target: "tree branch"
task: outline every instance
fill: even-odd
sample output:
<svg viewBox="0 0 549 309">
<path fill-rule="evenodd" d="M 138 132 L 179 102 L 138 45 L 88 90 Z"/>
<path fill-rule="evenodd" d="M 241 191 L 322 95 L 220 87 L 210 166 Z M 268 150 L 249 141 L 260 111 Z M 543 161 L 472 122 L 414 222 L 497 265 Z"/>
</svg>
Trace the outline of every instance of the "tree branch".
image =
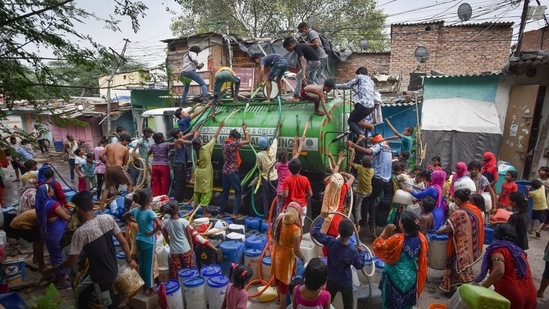
<svg viewBox="0 0 549 309">
<path fill-rule="evenodd" d="M 72 2 L 75 0 L 65 0 L 63 1 L 58 3 L 54 5 L 48 7 L 44 7 L 43 9 L 37 11 L 33 11 L 29 13 L 12 18 L 0 23 L 0 27 L 3 27 L 9 24 L 20 20 L 25 19 L 31 16 L 43 13 L 44 12 L 51 10 L 64 5 L 70 2 Z"/>
</svg>

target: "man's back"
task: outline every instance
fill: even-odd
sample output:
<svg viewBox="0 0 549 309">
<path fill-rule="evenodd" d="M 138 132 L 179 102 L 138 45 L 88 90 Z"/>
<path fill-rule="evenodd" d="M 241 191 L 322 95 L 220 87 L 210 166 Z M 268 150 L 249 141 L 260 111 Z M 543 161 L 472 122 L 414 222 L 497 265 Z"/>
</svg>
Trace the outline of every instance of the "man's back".
<svg viewBox="0 0 549 309">
<path fill-rule="evenodd" d="M 108 144 L 106 147 L 106 152 L 107 160 L 106 165 L 109 166 L 123 166 L 128 155 L 128 151 L 126 146 L 125 146 L 120 143 L 114 143 L 112 144 Z"/>
</svg>

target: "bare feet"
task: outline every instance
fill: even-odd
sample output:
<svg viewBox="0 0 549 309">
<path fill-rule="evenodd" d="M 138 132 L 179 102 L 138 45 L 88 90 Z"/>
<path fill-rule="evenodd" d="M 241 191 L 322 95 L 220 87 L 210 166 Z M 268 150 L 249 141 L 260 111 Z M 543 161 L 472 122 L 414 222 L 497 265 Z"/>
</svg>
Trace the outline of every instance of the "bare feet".
<svg viewBox="0 0 549 309">
<path fill-rule="evenodd" d="M 296 102 L 301 100 L 297 97 L 293 97 L 290 99 L 286 101 L 289 102 Z"/>
<path fill-rule="evenodd" d="M 261 102 L 263 103 L 271 103 L 271 102 L 270 98 L 269 100 L 265 100 Z"/>
<path fill-rule="evenodd" d="M 313 114 L 320 116 L 325 116 L 325 113 L 322 111 L 315 111 L 315 113 Z"/>
</svg>

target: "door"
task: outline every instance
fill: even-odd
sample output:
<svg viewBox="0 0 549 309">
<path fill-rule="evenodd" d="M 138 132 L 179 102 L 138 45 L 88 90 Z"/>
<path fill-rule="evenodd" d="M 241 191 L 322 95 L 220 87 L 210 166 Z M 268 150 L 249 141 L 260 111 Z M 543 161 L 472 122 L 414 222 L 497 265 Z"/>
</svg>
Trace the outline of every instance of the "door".
<svg viewBox="0 0 549 309">
<path fill-rule="evenodd" d="M 509 162 L 516 168 L 519 179 L 523 174 L 529 143 L 539 85 L 529 85 L 527 86 L 514 86 L 511 90 L 507 111 L 500 155 L 500 160 Z"/>
</svg>

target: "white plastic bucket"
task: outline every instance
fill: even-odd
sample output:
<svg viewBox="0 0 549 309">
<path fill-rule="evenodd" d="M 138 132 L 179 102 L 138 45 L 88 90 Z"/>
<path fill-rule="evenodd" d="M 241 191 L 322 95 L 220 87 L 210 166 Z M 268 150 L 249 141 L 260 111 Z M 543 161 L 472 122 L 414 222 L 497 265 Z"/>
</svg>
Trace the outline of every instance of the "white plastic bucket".
<svg viewBox="0 0 549 309">
<path fill-rule="evenodd" d="M 227 240 L 235 240 L 245 242 L 245 235 L 243 234 L 232 232 L 226 235 Z"/>
<path fill-rule="evenodd" d="M 169 308 L 184 308 L 184 303 L 181 288 L 177 280 L 170 280 L 165 282 L 164 283 L 165 288 L 168 307 Z"/>
<path fill-rule="evenodd" d="M 261 253 L 261 251 L 256 249 L 246 249 L 244 255 L 244 264 L 251 268 L 253 273 L 253 274 L 250 280 L 253 280 L 258 278 L 258 266 L 260 262 L 259 260 Z"/>
<path fill-rule="evenodd" d="M 490 211 L 492 208 L 492 200 L 491 196 L 489 192 L 483 192 L 482 195 L 483 199 L 484 197 L 485 204 L 485 208 L 486 212 L 490 212 Z"/>
<path fill-rule="evenodd" d="M 187 308 L 191 308 L 195 309 L 202 308 L 207 308 L 207 301 L 205 293 L 205 279 L 201 277 L 197 276 L 192 278 L 185 280 L 184 285 L 184 292 Z"/>
<path fill-rule="evenodd" d="M 433 269 L 440 270 L 444 270 L 446 265 L 448 236 L 446 235 L 437 235 L 433 234 L 430 238 L 428 252 L 428 266 Z"/>
<path fill-rule="evenodd" d="M 462 189 L 468 188 L 471 192 L 475 192 L 476 190 L 476 186 L 474 182 L 471 178 L 467 176 L 464 176 L 455 181 L 454 186 L 455 191 Z"/>
<path fill-rule="evenodd" d="M 229 278 L 223 275 L 217 275 L 210 277 L 207 281 L 207 285 L 206 289 L 207 299 L 209 306 L 209 308 L 221 308 L 223 301 L 225 297 L 227 285 L 229 284 Z"/>
<path fill-rule="evenodd" d="M 158 266 L 159 267 L 169 267 L 169 247 L 170 246 L 166 245 L 165 246 L 161 245 L 156 248 L 156 255 Z"/>
<path fill-rule="evenodd" d="M 271 268 L 271 266 L 272 262 L 271 257 L 263 257 L 261 271 L 262 279 L 268 281 L 269 281 L 271 277 L 271 272 L 270 274 Z"/>
<path fill-rule="evenodd" d="M 199 276 L 199 272 L 198 268 L 194 267 L 192 268 L 185 268 L 178 271 L 178 281 L 182 290 L 183 292 L 184 290 L 184 283 L 186 280 L 196 276 Z"/>
<path fill-rule="evenodd" d="M 208 217 L 203 217 L 205 218 L 195 218 L 193 222 L 193 223 L 195 227 L 205 223 L 205 224 L 209 224 L 210 222 L 210 221 Z"/>
<path fill-rule="evenodd" d="M 236 233 L 245 234 L 246 229 L 245 226 L 246 225 L 236 224 L 230 224 L 229 227 L 229 233 L 233 232 Z"/>
<path fill-rule="evenodd" d="M 401 189 L 397 189 L 399 190 L 396 190 L 393 197 L 393 201 L 396 203 L 407 205 L 412 204 L 413 196 L 408 192 Z"/>
<path fill-rule="evenodd" d="M 318 246 L 312 241 L 310 237 L 311 237 L 309 233 L 305 234 L 303 234 L 302 240 L 300 246 L 301 251 L 305 257 L 305 261 L 310 261 L 312 258 L 322 256 L 322 248 Z"/>
</svg>

